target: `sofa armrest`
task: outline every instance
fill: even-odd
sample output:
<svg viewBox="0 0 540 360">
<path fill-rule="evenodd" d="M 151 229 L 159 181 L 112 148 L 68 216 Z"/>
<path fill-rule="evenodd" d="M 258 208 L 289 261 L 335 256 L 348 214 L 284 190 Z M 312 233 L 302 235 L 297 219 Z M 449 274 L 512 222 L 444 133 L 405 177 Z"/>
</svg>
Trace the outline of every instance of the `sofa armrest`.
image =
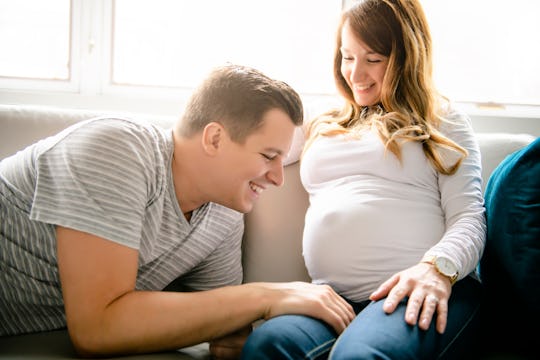
<svg viewBox="0 0 540 360">
<path fill-rule="evenodd" d="M 487 183 L 493 171 L 501 162 L 508 155 L 524 147 L 530 143 L 536 138 L 532 135 L 528 134 L 498 133 L 477 133 L 477 138 L 479 143 L 482 163 L 482 177 L 483 181 L 482 190 L 484 191 Z"/>
</svg>

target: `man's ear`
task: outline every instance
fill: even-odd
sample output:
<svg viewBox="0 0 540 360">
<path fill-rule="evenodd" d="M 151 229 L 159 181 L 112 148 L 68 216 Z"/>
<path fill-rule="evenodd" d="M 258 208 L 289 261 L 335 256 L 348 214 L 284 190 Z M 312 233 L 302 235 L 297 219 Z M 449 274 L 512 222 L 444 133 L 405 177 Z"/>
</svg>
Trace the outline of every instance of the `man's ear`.
<svg viewBox="0 0 540 360">
<path fill-rule="evenodd" d="M 211 155 L 215 155 L 219 150 L 226 135 L 224 127 L 220 124 L 216 122 L 210 122 L 204 127 L 201 141 L 204 149 L 207 154 Z"/>
</svg>

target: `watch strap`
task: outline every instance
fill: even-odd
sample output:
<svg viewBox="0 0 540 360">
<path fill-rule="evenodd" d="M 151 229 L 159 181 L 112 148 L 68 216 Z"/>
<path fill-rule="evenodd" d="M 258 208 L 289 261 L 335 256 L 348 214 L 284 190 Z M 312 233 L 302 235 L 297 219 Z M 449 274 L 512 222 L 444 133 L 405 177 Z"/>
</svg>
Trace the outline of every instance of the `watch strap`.
<svg viewBox="0 0 540 360">
<path fill-rule="evenodd" d="M 457 282 L 458 276 L 459 274 L 457 270 L 456 271 L 453 275 L 449 275 L 442 272 L 440 268 L 437 265 L 436 261 L 438 257 L 435 255 L 427 255 L 422 258 L 421 262 L 426 263 L 428 263 L 434 266 L 437 271 L 438 272 L 449 279 L 451 283 L 451 285 L 453 285 Z"/>
</svg>

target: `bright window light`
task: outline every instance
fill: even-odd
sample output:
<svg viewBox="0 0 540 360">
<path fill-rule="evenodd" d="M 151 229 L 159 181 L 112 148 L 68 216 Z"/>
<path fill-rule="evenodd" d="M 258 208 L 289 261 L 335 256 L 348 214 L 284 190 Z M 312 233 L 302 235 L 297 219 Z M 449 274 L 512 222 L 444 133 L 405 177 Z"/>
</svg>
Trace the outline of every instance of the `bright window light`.
<svg viewBox="0 0 540 360">
<path fill-rule="evenodd" d="M 510 2 L 506 0 L 422 0 L 423 5 L 433 34 L 435 65 L 435 77 L 440 91 L 456 101 L 469 102 L 488 102 L 525 105 L 540 104 L 540 48 L 537 44 L 540 33 L 540 0 L 515 0 Z"/>
<path fill-rule="evenodd" d="M 82 106 L 119 106 L 142 102 L 132 99 L 155 99 L 161 109 L 166 100 L 170 109 L 176 109 L 176 102 L 183 100 L 213 66 L 229 62 L 252 66 L 275 78 L 284 80 L 300 93 L 314 99 L 335 98 L 336 92 L 332 72 L 336 27 L 343 4 L 349 7 L 355 0 L 17 0 L 0 0 L 0 101 L 65 102 Z M 485 110 L 510 108 L 540 111 L 540 47 L 536 46 L 540 28 L 540 0 L 421 0 L 433 34 L 435 81 L 440 91 L 454 101 Z"/>
<path fill-rule="evenodd" d="M 113 16 L 113 54 L 112 84 L 123 84 L 183 87 L 190 88 L 196 85 L 209 71 L 211 67 L 227 62 L 238 63 L 254 67 L 272 76 L 286 81 L 301 92 L 318 93 L 331 93 L 335 91 L 332 76 L 332 55 L 335 38 L 334 34 L 341 7 L 341 0 L 216 0 L 194 1 L 160 0 L 115 0 Z"/>
<path fill-rule="evenodd" d="M 0 77 L 25 78 L 56 80 L 68 80 L 70 76 L 70 0 L 50 0 L 46 1 L 40 0 L 0 0 L 0 43 L 2 47 L 0 54 Z"/>
</svg>

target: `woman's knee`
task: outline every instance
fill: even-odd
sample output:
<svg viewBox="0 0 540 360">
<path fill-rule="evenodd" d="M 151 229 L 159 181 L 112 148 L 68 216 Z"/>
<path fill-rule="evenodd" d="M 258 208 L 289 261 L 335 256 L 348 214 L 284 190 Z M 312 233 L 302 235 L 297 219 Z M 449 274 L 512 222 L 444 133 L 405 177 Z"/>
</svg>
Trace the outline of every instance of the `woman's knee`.
<svg viewBox="0 0 540 360">
<path fill-rule="evenodd" d="M 271 359 L 271 355 L 275 355 L 276 349 L 282 348 L 287 341 L 287 337 L 283 336 L 284 330 L 278 323 L 270 322 L 265 322 L 259 326 L 250 334 L 243 347 L 242 354 L 242 359 L 255 359 L 259 358 L 263 359 L 266 358 Z"/>
</svg>

